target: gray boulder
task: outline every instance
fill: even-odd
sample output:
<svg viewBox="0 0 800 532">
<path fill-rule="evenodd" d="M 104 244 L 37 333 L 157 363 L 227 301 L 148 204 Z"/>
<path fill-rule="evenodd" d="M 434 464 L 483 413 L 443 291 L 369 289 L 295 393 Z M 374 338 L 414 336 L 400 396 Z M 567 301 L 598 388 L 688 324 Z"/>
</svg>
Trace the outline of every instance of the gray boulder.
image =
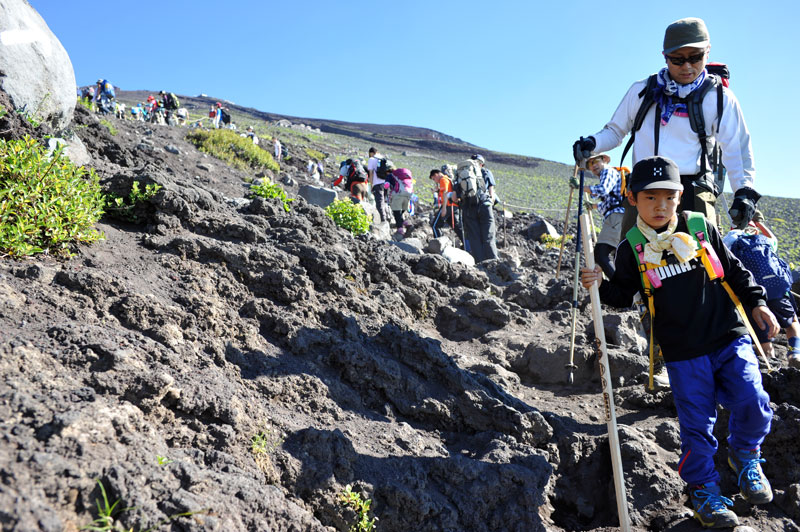
<svg viewBox="0 0 800 532">
<path fill-rule="evenodd" d="M 63 145 L 63 155 L 69 158 L 71 162 L 77 166 L 88 165 L 91 161 L 91 157 L 81 139 L 74 134 L 70 140 L 58 137 L 52 137 L 47 140 L 47 149 L 48 155 L 52 154 L 58 147 L 59 145 Z"/>
<path fill-rule="evenodd" d="M 24 108 L 34 119 L 48 124 L 56 131 L 62 131 L 71 121 L 76 103 L 76 82 L 73 68 L 67 52 L 39 14 L 25 0 L 0 0 L 0 90 L 8 94 L 15 109 Z"/>
<path fill-rule="evenodd" d="M 447 248 L 453 246 L 452 242 L 450 238 L 446 236 L 440 236 L 442 237 L 435 238 L 429 241 L 427 246 L 425 249 L 426 252 L 434 254 L 440 254 Z"/>
<path fill-rule="evenodd" d="M 299 188 L 298 194 L 302 197 L 309 203 L 324 208 L 331 204 L 337 197 L 336 191 L 334 190 L 318 186 L 304 185 Z"/>
<path fill-rule="evenodd" d="M 540 241 L 543 235 L 547 235 L 554 238 L 558 238 L 560 236 L 557 230 L 550 223 L 543 219 L 538 219 L 530 224 L 527 229 L 527 235 L 530 240 Z"/>
<path fill-rule="evenodd" d="M 452 263 L 460 263 L 469 266 L 475 266 L 475 259 L 467 252 L 455 247 L 451 246 L 444 249 L 441 253 L 442 256 Z"/>
</svg>

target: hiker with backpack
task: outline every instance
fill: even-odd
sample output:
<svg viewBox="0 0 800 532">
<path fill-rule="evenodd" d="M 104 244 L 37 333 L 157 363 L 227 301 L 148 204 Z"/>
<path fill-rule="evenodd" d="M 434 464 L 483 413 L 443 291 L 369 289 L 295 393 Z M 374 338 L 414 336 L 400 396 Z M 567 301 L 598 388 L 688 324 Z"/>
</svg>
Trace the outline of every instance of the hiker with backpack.
<svg viewBox="0 0 800 532">
<path fill-rule="evenodd" d="M 720 476 L 713 466 L 718 444 L 713 434 L 718 402 L 730 412 L 728 446 L 728 460 L 737 478 L 741 494 L 751 504 L 764 504 L 772 501 L 772 489 L 761 468 L 760 447 L 770 429 L 772 413 L 746 323 L 740 314 L 739 299 L 752 309 L 752 320 L 772 337 L 777 333 L 778 324 L 766 304 L 764 292 L 724 245 L 717 229 L 700 213 L 685 212 L 678 216 L 683 186 L 679 165 L 664 157 L 656 156 L 642 159 L 633 167 L 627 192 L 628 201 L 638 208 L 637 224 L 628 231 L 617 249 L 614 275 L 606 281 L 600 268 L 581 268 L 581 282 L 586 289 L 599 282 L 600 301 L 615 308 L 629 308 L 637 292 L 647 299 L 653 320 L 652 327 L 665 359 L 680 427 L 682 455 L 678 465 L 678 473 L 687 484 L 695 518 L 705 527 L 738 526 L 738 517 L 728 507 L 734 504 L 720 492 Z"/>
<path fill-rule="evenodd" d="M 710 38 L 704 20 L 697 18 L 684 18 L 669 25 L 665 32 L 662 55 L 667 65 L 657 73 L 632 85 L 609 122 L 595 135 L 581 138 L 573 144 L 573 154 L 577 165 L 595 153 L 607 152 L 620 145 L 627 134 L 632 134 L 622 156 L 623 162 L 628 149 L 633 146 L 633 164 L 648 156 L 662 155 L 675 161 L 681 172 L 681 181 L 685 189 L 679 210 L 701 211 L 714 224 L 716 199 L 723 191 L 721 165 L 714 176 L 713 160 L 719 152 L 735 197 L 729 211 L 734 226 L 745 227 L 752 217 L 760 195 L 753 188 L 755 174 L 750 136 L 738 101 L 721 76 L 709 73 L 706 67 L 710 48 Z M 636 223 L 635 207 L 627 205 L 622 227 L 623 234 Z"/>
<path fill-rule="evenodd" d="M 779 327 L 785 331 L 789 347 L 787 358 L 789 366 L 800 369 L 800 324 L 797 319 L 796 310 L 790 290 L 793 282 L 791 269 L 787 263 L 777 256 L 777 240 L 774 235 L 767 227 L 760 212 L 757 211 L 752 221 L 744 230 L 733 229 L 724 236 L 723 242 L 751 273 L 758 284 L 765 288 L 767 305 L 776 317 Z M 764 329 L 754 327 L 762 348 L 768 357 L 774 357 L 774 348 Z"/>
<path fill-rule="evenodd" d="M 114 112 L 115 89 L 106 79 L 98 79 L 96 83 L 96 92 L 95 97 L 98 111 L 102 114 L 110 114 Z"/>
<path fill-rule="evenodd" d="M 411 171 L 406 168 L 400 168 L 392 171 L 389 177 L 390 189 L 389 187 L 390 199 L 390 205 L 396 226 L 396 232 L 399 236 L 403 236 L 407 227 L 411 224 L 410 220 L 404 220 L 404 214 L 409 211 L 409 206 L 413 195 L 414 183 L 413 177 Z"/>
<path fill-rule="evenodd" d="M 485 160 L 482 155 L 476 154 L 469 159 L 460 163 L 457 167 L 456 179 L 454 185 L 461 212 L 466 250 L 472 255 L 476 262 L 498 258 L 495 236 L 495 221 L 493 207 L 495 200 L 494 192 L 495 182 L 493 175 L 485 166 Z"/>
<path fill-rule="evenodd" d="M 359 159 L 348 159 L 340 163 L 338 178 L 331 184 L 334 188 L 345 182 L 342 186 L 345 190 L 352 194 L 354 185 L 358 183 L 364 183 L 366 187 L 368 180 L 368 173 Z"/>
<path fill-rule="evenodd" d="M 460 212 L 456 200 L 456 194 L 453 188 L 452 181 L 449 176 L 442 171 L 434 168 L 430 173 L 429 178 L 434 181 L 437 187 L 437 193 L 435 197 L 435 204 L 437 208 L 431 221 L 434 237 L 438 238 L 443 235 L 441 229 L 448 226 L 451 227 L 461 241 L 464 241 L 460 216 Z"/>
<path fill-rule="evenodd" d="M 161 100 L 161 106 L 165 111 L 165 120 L 169 125 L 173 119 L 175 111 L 179 110 L 180 103 L 177 97 L 174 93 L 168 93 L 162 89 L 159 93 Z"/>
<path fill-rule="evenodd" d="M 583 193 L 599 198 L 598 208 L 604 218 L 602 228 L 594 248 L 593 258 L 609 279 L 614 273 L 613 256 L 620 239 L 620 231 L 624 210 L 621 189 L 621 174 L 616 168 L 606 166 L 610 163 L 610 157 L 603 152 L 586 159 L 585 167 L 601 180 L 598 185 L 584 186 Z M 569 181 L 573 188 L 580 188 L 580 185 L 574 177 Z"/>
<path fill-rule="evenodd" d="M 388 217 L 386 212 L 387 208 L 386 188 L 385 186 L 387 174 L 391 171 L 388 159 L 379 154 L 376 148 L 370 147 L 368 153 L 369 157 L 367 165 L 367 169 L 369 176 L 376 208 L 380 216 L 381 222 L 387 221 Z"/>
<path fill-rule="evenodd" d="M 275 161 L 279 163 L 282 161 L 283 155 L 282 145 L 281 144 L 277 137 L 273 136 L 272 140 L 273 142 L 273 152 Z"/>
</svg>

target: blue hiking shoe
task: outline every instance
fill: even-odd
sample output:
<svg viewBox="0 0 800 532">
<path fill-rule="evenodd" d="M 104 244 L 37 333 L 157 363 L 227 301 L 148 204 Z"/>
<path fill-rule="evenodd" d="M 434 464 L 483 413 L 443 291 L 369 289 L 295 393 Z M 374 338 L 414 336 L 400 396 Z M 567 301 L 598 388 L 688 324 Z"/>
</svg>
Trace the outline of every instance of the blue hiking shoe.
<svg viewBox="0 0 800 532">
<path fill-rule="evenodd" d="M 766 461 L 760 457 L 760 450 L 729 449 L 728 463 L 738 475 L 738 486 L 743 497 L 751 504 L 765 504 L 773 501 L 773 495 L 770 484 L 763 472 L 760 464 Z"/>
<path fill-rule="evenodd" d="M 731 527 L 739 525 L 739 521 L 737 515 L 727 506 L 734 506 L 732 500 L 722 496 L 719 485 L 715 483 L 707 483 L 703 485 L 690 486 L 690 499 L 694 509 L 694 517 L 700 522 L 703 527 L 710 528 L 720 528 Z"/>
</svg>

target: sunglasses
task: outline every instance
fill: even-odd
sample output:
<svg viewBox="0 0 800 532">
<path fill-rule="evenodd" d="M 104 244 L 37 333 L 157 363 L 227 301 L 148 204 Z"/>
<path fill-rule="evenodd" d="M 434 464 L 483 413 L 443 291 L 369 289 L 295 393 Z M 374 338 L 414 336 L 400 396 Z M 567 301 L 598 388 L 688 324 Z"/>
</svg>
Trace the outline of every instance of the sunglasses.
<svg viewBox="0 0 800 532">
<path fill-rule="evenodd" d="M 700 53 L 688 56 L 687 58 L 682 57 L 678 57 L 667 55 L 664 56 L 670 63 L 676 66 L 681 66 L 688 62 L 694 64 L 700 62 L 705 57 L 706 51 Z"/>
</svg>

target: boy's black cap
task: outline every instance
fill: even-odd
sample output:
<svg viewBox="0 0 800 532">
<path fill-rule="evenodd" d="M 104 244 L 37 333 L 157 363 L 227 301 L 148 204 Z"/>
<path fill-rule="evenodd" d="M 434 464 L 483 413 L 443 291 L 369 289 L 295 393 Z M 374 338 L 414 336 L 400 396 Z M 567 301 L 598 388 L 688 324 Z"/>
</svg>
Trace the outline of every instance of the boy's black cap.
<svg viewBox="0 0 800 532">
<path fill-rule="evenodd" d="M 653 156 L 641 160 L 635 164 L 631 173 L 629 180 L 628 187 L 634 194 L 643 190 L 662 189 L 682 191 L 684 190 L 680 177 L 680 172 L 676 164 L 670 159 L 659 156 Z"/>
</svg>

